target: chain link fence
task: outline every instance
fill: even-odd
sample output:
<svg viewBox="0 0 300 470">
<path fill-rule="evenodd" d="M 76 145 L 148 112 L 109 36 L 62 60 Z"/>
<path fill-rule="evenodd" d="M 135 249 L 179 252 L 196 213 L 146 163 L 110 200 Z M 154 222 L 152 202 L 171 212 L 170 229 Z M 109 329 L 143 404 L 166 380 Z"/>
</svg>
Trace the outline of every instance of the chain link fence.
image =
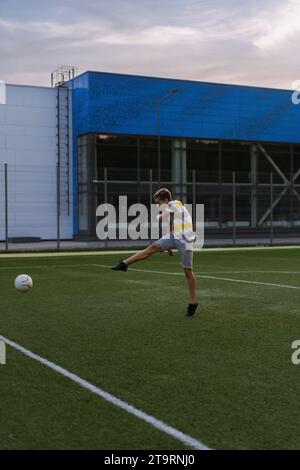
<svg viewBox="0 0 300 470">
<path fill-rule="evenodd" d="M 124 168 L 99 168 L 97 179 L 78 186 L 78 204 L 66 211 L 66 200 L 70 201 L 70 191 L 66 194 L 61 168 L 56 165 L 27 165 L 1 164 L 0 169 L 0 251 L 6 251 L 36 249 L 59 249 L 92 245 L 96 247 L 96 209 L 99 204 L 106 202 L 118 206 L 118 196 L 128 196 L 128 205 L 138 202 L 149 207 L 152 202 L 152 194 L 163 185 L 172 191 L 174 197 L 193 205 L 193 213 L 196 204 L 205 204 L 205 238 L 206 246 L 251 244 L 300 243 L 300 176 L 283 181 L 277 173 L 258 173 L 254 185 L 248 172 L 223 172 L 221 180 L 216 172 L 201 172 L 196 169 L 187 171 L 185 180 L 178 181 L 172 177 L 172 171 L 164 170 L 164 181 L 158 182 L 156 169 L 143 168 L 139 173 L 138 177 Z M 78 222 L 78 233 L 74 233 L 74 215 Z M 104 244 L 99 241 L 99 246 L 113 246 L 113 242 Z"/>
</svg>

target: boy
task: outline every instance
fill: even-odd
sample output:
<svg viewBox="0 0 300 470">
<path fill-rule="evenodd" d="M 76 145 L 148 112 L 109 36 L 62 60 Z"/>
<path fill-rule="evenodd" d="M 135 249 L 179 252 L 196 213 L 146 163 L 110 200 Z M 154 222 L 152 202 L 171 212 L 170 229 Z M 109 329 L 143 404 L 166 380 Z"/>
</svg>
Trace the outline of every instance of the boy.
<svg viewBox="0 0 300 470">
<path fill-rule="evenodd" d="M 181 202 L 177 200 L 172 200 L 171 192 L 165 188 L 161 188 L 153 196 L 154 201 L 159 207 L 160 214 L 158 218 L 162 220 L 170 219 L 170 232 L 157 241 L 125 260 L 112 267 L 113 270 L 120 271 L 127 271 L 128 266 L 134 263 L 145 259 L 155 253 L 167 250 L 170 256 L 173 254 L 172 249 L 176 247 L 179 252 L 181 260 L 181 264 L 184 270 L 189 290 L 189 302 L 185 316 L 193 316 L 199 304 L 196 301 L 196 279 L 192 269 L 193 253 L 193 243 L 195 240 L 195 235 L 193 231 L 192 220 L 190 214 Z"/>
</svg>

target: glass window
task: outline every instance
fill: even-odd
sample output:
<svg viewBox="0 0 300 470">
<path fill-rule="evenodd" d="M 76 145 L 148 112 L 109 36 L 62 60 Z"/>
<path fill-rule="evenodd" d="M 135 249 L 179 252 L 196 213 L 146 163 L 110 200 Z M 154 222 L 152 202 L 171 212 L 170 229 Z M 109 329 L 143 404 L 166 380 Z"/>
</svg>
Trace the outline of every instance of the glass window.
<svg viewBox="0 0 300 470">
<path fill-rule="evenodd" d="M 96 157 L 97 179 L 103 179 L 104 175 L 104 168 L 107 168 L 107 176 L 109 180 L 137 180 L 137 157 L 138 153 L 137 148 L 137 138 L 133 137 L 111 136 L 100 134 L 96 136 Z"/>
<path fill-rule="evenodd" d="M 250 182 L 251 172 L 251 163 L 250 144 L 246 143 L 224 142 L 222 144 L 222 181 L 232 181 L 232 173 L 235 172 L 236 174 L 236 181 L 241 182 Z"/>
<path fill-rule="evenodd" d="M 140 138 L 139 142 L 140 144 L 140 157 L 139 161 L 140 169 L 140 176 L 141 180 L 149 180 L 149 170 L 152 169 L 152 177 L 153 181 L 158 181 L 158 138 Z M 171 180 L 172 158 L 172 140 L 163 138 L 160 138 L 160 157 L 161 181 L 163 185 L 163 183 Z"/>
<path fill-rule="evenodd" d="M 187 140 L 187 175 L 188 181 L 192 181 L 192 171 L 195 170 L 196 174 L 196 180 L 206 182 L 214 181 L 218 181 L 219 159 L 219 143 L 215 142 L 208 141 L 194 140 Z"/>
</svg>

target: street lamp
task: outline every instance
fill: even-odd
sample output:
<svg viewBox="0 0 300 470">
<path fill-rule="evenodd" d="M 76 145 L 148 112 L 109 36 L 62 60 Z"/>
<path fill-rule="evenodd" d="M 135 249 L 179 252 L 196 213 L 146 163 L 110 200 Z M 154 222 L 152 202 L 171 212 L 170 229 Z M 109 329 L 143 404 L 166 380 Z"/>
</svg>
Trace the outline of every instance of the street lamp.
<svg viewBox="0 0 300 470">
<path fill-rule="evenodd" d="M 158 161 L 158 182 L 160 185 L 161 177 L 161 141 L 160 130 L 161 118 L 160 114 L 161 110 L 161 106 L 162 102 L 168 98 L 170 96 L 177 93 L 179 89 L 173 88 L 172 88 L 164 95 L 158 98 L 157 103 L 157 141 Z"/>
</svg>

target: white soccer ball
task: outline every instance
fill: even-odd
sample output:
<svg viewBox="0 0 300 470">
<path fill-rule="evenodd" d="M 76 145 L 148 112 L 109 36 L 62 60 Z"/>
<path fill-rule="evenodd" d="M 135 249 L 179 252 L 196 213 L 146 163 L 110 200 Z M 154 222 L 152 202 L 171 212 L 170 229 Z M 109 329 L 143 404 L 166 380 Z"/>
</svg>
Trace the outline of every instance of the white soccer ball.
<svg viewBox="0 0 300 470">
<path fill-rule="evenodd" d="M 17 276 L 15 280 L 15 287 L 19 292 L 24 293 L 28 292 L 32 287 L 33 286 L 33 282 L 31 277 L 26 274 L 22 274 L 18 276 Z"/>
</svg>

